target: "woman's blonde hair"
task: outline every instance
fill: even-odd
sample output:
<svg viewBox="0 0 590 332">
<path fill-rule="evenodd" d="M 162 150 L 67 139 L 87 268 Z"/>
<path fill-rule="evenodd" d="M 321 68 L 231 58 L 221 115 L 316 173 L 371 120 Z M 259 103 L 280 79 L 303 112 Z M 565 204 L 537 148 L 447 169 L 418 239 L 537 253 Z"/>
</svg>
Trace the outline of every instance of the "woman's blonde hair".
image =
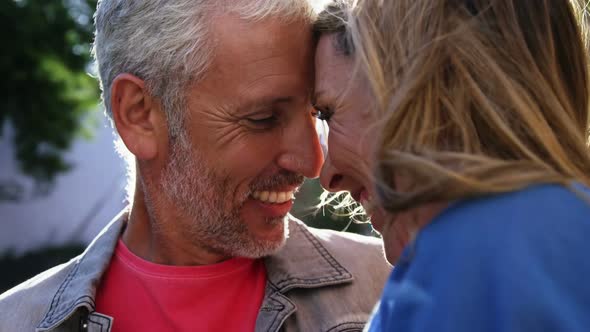
<svg viewBox="0 0 590 332">
<path fill-rule="evenodd" d="M 590 186 L 590 157 L 588 152 L 589 90 L 586 19 L 581 3 L 564 0 L 356 0 L 347 28 L 354 50 L 354 54 L 371 85 L 377 104 L 379 136 L 377 147 L 376 181 L 381 203 L 390 213 L 437 201 L 450 201 L 476 195 L 513 191 L 536 183 L 556 183 L 570 185 L 574 180 Z M 400 189 L 395 179 L 410 179 L 410 185 Z"/>
</svg>

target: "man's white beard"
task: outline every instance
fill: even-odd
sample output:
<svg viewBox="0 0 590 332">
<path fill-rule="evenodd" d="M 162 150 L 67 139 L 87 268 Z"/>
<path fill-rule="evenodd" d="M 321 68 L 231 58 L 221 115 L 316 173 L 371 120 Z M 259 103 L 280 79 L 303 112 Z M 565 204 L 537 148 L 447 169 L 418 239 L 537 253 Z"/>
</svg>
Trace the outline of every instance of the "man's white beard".
<svg viewBox="0 0 590 332">
<path fill-rule="evenodd" d="M 250 192 L 237 203 L 233 201 L 231 184 L 231 180 L 228 175 L 217 174 L 209 168 L 196 149 L 192 149 L 188 140 L 183 137 L 173 143 L 170 160 L 163 173 L 161 183 L 163 192 L 171 203 L 176 205 L 180 218 L 177 227 L 182 228 L 182 232 L 189 239 L 194 240 L 196 245 L 214 253 L 235 257 L 259 258 L 273 254 L 283 247 L 288 236 L 288 225 L 287 218 L 269 219 L 267 223 L 280 224 L 283 228 L 283 236 L 277 240 L 258 239 L 248 229 L 247 225 L 241 220 L 240 213 L 241 206 L 249 197 Z"/>
</svg>

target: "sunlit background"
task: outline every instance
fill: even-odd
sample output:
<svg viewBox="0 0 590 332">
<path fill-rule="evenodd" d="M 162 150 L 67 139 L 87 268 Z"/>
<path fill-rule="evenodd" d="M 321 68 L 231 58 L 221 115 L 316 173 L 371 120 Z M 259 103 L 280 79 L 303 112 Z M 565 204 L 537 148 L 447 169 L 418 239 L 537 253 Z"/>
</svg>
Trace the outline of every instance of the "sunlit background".
<svg viewBox="0 0 590 332">
<path fill-rule="evenodd" d="M 78 254 L 125 205 L 125 164 L 114 151 L 114 135 L 99 103 L 99 91 L 90 56 L 90 44 L 92 40 L 92 16 L 97 0 L 0 0 L 0 35 L 5 45 L 0 56 L 0 72 L 2 76 L 0 91 L 0 251 L 0 293 L 18 283 L 49 267 L 65 261 Z M 314 208 L 322 191 L 316 181 L 308 181 L 298 195 L 293 213 L 311 226 L 370 234 L 370 226 L 351 223 L 347 217 L 335 217 L 331 210 Z M 316 6 L 326 2 L 317 0 Z"/>
</svg>

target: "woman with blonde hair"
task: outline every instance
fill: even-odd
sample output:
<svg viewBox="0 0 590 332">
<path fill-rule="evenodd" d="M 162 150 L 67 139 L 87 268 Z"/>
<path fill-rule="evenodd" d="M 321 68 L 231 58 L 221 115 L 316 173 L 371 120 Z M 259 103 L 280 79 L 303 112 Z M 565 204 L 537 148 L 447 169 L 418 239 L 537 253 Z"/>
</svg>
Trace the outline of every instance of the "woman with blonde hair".
<svg viewBox="0 0 590 332">
<path fill-rule="evenodd" d="M 329 125 L 328 151 L 320 182 L 329 191 L 347 191 L 364 206 L 375 229 L 382 234 L 387 259 L 395 265 L 368 331 L 590 331 L 590 226 L 589 81 L 585 19 L 581 2 L 558 0 L 357 0 L 353 5 L 341 0 L 327 7 L 317 21 L 316 86 L 314 105 L 318 116 Z"/>
</svg>

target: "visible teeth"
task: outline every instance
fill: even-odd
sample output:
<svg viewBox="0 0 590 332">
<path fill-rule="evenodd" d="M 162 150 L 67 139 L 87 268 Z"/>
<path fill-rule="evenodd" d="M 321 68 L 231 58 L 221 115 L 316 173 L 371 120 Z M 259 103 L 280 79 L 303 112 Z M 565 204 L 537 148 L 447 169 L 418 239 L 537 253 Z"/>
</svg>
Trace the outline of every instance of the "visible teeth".
<svg viewBox="0 0 590 332">
<path fill-rule="evenodd" d="M 371 199 L 361 199 L 361 202 L 360 202 L 363 208 L 367 214 L 371 214 L 374 206 Z"/>
<path fill-rule="evenodd" d="M 366 201 L 363 201 L 362 200 L 361 205 L 366 213 L 369 213 L 369 207 Z"/>
<path fill-rule="evenodd" d="M 292 191 L 283 192 L 271 191 L 257 191 L 252 193 L 252 198 L 268 203 L 274 203 L 279 204 L 284 203 L 290 200 L 294 199 L 294 192 Z"/>
</svg>

